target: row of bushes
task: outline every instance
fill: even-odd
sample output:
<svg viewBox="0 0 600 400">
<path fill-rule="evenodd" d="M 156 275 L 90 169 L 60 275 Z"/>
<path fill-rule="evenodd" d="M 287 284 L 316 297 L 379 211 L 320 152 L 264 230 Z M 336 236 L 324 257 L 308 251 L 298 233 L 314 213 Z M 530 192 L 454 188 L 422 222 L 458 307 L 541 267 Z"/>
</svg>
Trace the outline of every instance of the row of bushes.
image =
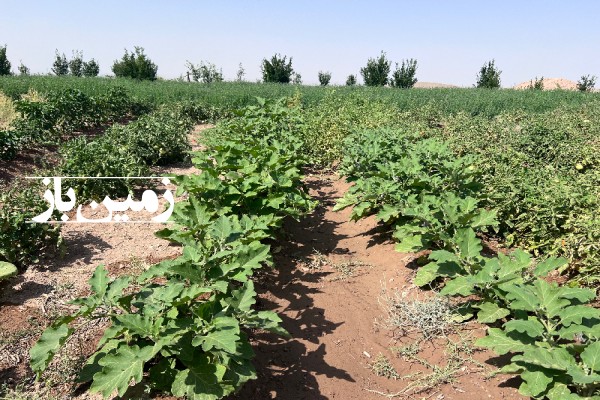
<svg viewBox="0 0 600 400">
<path fill-rule="evenodd" d="M 446 145 L 438 140 L 395 131 L 367 131 L 348 138 L 346 145 L 348 150 L 342 164 L 342 172 L 355 184 L 338 204 L 338 209 L 353 205 L 352 218 L 357 219 L 373 214 L 383 223 L 392 227 L 399 251 L 433 250 L 427 255 L 426 264 L 418 269 L 414 283 L 419 286 L 441 287 L 440 294 L 462 298 L 459 314 L 465 320 L 476 316 L 479 322 L 493 325 L 487 336 L 477 341 L 480 346 L 489 348 L 501 355 L 509 354 L 511 359 L 501 372 L 519 375 L 523 381 L 519 388 L 521 394 L 538 399 L 560 400 L 597 398 L 600 394 L 600 310 L 589 305 L 596 297 L 596 290 L 556 285 L 548 276 L 568 263 L 565 258 L 548 258 L 541 262 L 534 262 L 529 254 L 518 249 L 507 255 L 487 256 L 483 254 L 483 243 L 476 233 L 497 225 L 497 211 L 482 208 L 485 192 L 480 180 L 482 172 L 473 167 L 477 160 L 472 156 L 456 157 Z"/>
<path fill-rule="evenodd" d="M 15 156 L 19 149 L 32 143 L 41 142 L 53 142 L 60 141 L 64 135 L 75 131 L 93 128 L 118 121 L 124 118 L 136 116 L 150 111 L 148 105 L 141 103 L 133 98 L 121 87 L 114 87 L 96 96 L 89 96 L 79 90 L 70 88 L 47 93 L 42 97 L 24 98 L 14 101 L 14 107 L 21 117 L 14 119 L 8 128 L 0 133 L 0 156 L 4 159 L 9 159 Z"/>
<path fill-rule="evenodd" d="M 54 170 L 37 173 L 48 176 L 148 176 L 150 167 L 184 160 L 188 155 L 190 148 L 187 135 L 195 122 L 208 120 L 214 117 L 214 110 L 193 104 L 179 104 L 162 108 L 152 113 L 145 115 L 128 124 L 116 124 L 107 129 L 105 134 L 94 139 L 80 137 L 65 142 L 60 148 L 61 162 Z M 47 204 L 43 197 L 44 188 L 38 182 L 24 181 L 16 183 L 0 197 L 0 261 L 7 261 L 16 265 L 21 269 L 29 265 L 37 263 L 43 255 L 61 246 L 60 225 L 38 224 L 27 222 L 47 209 Z M 139 181 L 118 179 L 89 180 L 65 179 L 62 186 L 74 188 L 79 202 L 91 200 L 102 200 L 104 196 L 119 197 L 131 193 Z"/>
</svg>

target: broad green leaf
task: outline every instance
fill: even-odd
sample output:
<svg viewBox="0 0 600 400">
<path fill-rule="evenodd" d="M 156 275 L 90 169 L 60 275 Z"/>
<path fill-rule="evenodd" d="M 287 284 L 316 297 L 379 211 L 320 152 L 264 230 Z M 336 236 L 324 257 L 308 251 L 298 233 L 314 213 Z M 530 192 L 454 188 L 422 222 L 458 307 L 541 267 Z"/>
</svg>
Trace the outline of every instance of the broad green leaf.
<svg viewBox="0 0 600 400">
<path fill-rule="evenodd" d="M 586 303 L 596 298 L 596 294 L 595 290 L 591 289 L 583 288 L 579 288 L 562 286 L 560 289 L 559 296 L 562 298 L 572 300 L 576 300 L 582 303 Z"/>
<path fill-rule="evenodd" d="M 542 262 L 537 265 L 534 270 L 534 274 L 539 277 L 544 277 L 550 272 L 554 271 L 568 263 L 568 261 L 564 258 L 548 258 Z"/>
<path fill-rule="evenodd" d="M 403 237 L 400 242 L 395 245 L 395 250 L 402 253 L 406 253 L 417 252 L 422 250 L 426 248 L 426 246 L 422 235 L 410 235 L 410 234 Z"/>
<path fill-rule="evenodd" d="M 477 320 L 482 323 L 492 323 L 500 319 L 505 317 L 510 314 L 509 310 L 504 308 L 500 308 L 496 303 L 489 302 L 485 302 L 475 306 L 480 309 L 477 315 Z"/>
<path fill-rule="evenodd" d="M 534 283 L 535 290 L 540 302 L 540 307 L 545 310 L 549 317 L 555 317 L 570 303 L 568 300 L 559 298 L 560 290 L 555 284 L 550 284 L 541 279 L 537 279 Z"/>
<path fill-rule="evenodd" d="M 583 334 L 591 338 L 600 339 L 600 320 L 592 318 L 593 319 L 582 320 L 582 324 L 571 324 L 570 326 L 561 328 L 558 333 L 561 339 L 573 340 L 579 335 Z"/>
<path fill-rule="evenodd" d="M 508 331 L 516 331 L 527 335 L 532 338 L 540 338 L 545 331 L 544 326 L 534 317 L 529 318 L 531 319 L 525 320 L 519 320 L 515 319 L 509 321 L 504 324 L 504 328 Z"/>
<path fill-rule="evenodd" d="M 501 355 L 511 352 L 517 352 L 526 350 L 529 346 L 519 341 L 508 337 L 500 328 L 488 328 L 488 335 L 479 339 L 474 343 L 478 346 L 489 348 Z"/>
<path fill-rule="evenodd" d="M 46 368 L 56 353 L 65 342 L 68 337 L 72 334 L 73 330 L 66 324 L 62 324 L 58 326 L 52 326 L 46 329 L 36 343 L 30 350 L 30 364 L 32 369 L 39 377 Z"/>
<path fill-rule="evenodd" d="M 213 330 L 203 335 L 198 335 L 192 340 L 192 345 L 196 346 L 201 345 L 203 350 L 207 353 L 213 349 L 220 350 L 235 354 L 237 342 L 240 340 L 240 330 L 238 321 L 234 318 L 228 317 L 217 317 L 212 323 L 214 327 Z"/>
<path fill-rule="evenodd" d="M 469 228 L 458 230 L 455 239 L 457 243 L 460 250 L 461 256 L 464 258 L 475 258 L 480 256 L 482 249 L 481 240 L 477 238 L 474 230 Z"/>
<path fill-rule="evenodd" d="M 600 310 L 590 306 L 582 305 L 576 305 L 568 307 L 562 309 L 557 315 L 561 318 L 561 325 L 568 326 L 574 323 L 581 325 L 583 319 L 600 319 Z"/>
<path fill-rule="evenodd" d="M 0 261 L 0 280 L 1 280 L 14 276 L 18 273 L 18 271 L 15 265 L 7 262 Z"/>
<path fill-rule="evenodd" d="M 429 284 L 439 276 L 438 272 L 439 266 L 435 263 L 430 263 L 418 269 L 415 278 L 412 283 L 418 286 L 423 286 Z"/>
<path fill-rule="evenodd" d="M 118 392 L 119 396 L 123 396 L 129 387 L 131 382 L 138 383 L 142 380 L 144 364 L 153 357 L 155 353 L 152 345 L 141 348 L 136 345 L 132 346 L 121 345 L 121 346 L 108 354 L 98 361 L 98 364 L 102 366 L 102 370 L 94 375 L 92 384 L 90 388 L 90 392 L 101 392 L 105 398 L 111 396 L 115 390 Z"/>
<path fill-rule="evenodd" d="M 531 371 L 525 370 L 521 375 L 521 377 L 524 381 L 519 388 L 519 392 L 525 396 L 529 396 L 536 397 L 543 393 L 547 388 L 549 384 L 553 381 L 552 377 L 547 376 L 544 372 L 540 371 Z"/>
<path fill-rule="evenodd" d="M 512 285 L 506 288 L 507 293 L 506 297 L 509 302 L 509 307 L 514 310 L 521 310 L 533 312 L 539 308 L 539 302 L 538 298 L 528 287 L 519 285 Z"/>
<path fill-rule="evenodd" d="M 101 265 L 97 267 L 89 281 L 92 291 L 98 295 L 98 297 L 103 297 L 108 287 L 109 280 L 108 275 L 108 271 Z"/>
<path fill-rule="evenodd" d="M 577 395 L 572 393 L 568 388 L 566 384 L 558 382 L 555 382 L 553 387 L 548 392 L 546 395 L 548 398 L 548 400 L 579 400 L 582 398 Z"/>
<path fill-rule="evenodd" d="M 212 363 L 205 354 L 194 357 L 193 364 L 188 365 L 189 368 L 177 373 L 172 386 L 172 391 L 173 395 L 186 398 L 192 400 L 216 400 L 222 398 L 226 394 L 223 389 L 221 382 L 226 371 L 226 367 L 220 364 Z"/>
<path fill-rule="evenodd" d="M 149 316 L 145 315 L 143 316 L 139 314 L 124 314 L 115 316 L 115 319 L 132 334 L 138 335 L 142 337 L 152 337 L 153 333 L 153 321 Z"/>
<path fill-rule="evenodd" d="M 443 295 L 456 296 L 458 295 L 463 296 L 468 296 L 473 294 L 474 284 L 473 277 L 469 276 L 458 276 L 453 279 L 447 282 L 443 289 L 439 293 Z"/>
<path fill-rule="evenodd" d="M 493 226 L 498 224 L 498 221 L 496 220 L 497 214 L 496 210 L 489 211 L 484 209 L 480 209 L 482 210 L 471 220 L 471 227 L 473 228 L 489 226 Z"/>
<path fill-rule="evenodd" d="M 124 289 L 128 287 L 132 277 L 124 276 L 116 279 L 110 283 L 106 292 L 106 297 L 107 301 L 114 303 L 121 297 Z"/>
<path fill-rule="evenodd" d="M 579 367 L 577 366 L 570 366 L 567 372 L 572 378 L 574 382 L 583 385 L 600 384 L 600 374 L 596 374 L 592 372 L 588 374 Z"/>
<path fill-rule="evenodd" d="M 595 342 L 590 344 L 589 344 L 581 354 L 581 358 L 587 367 L 592 369 L 593 371 L 600 372 L 600 342 Z"/>
<path fill-rule="evenodd" d="M 512 358 L 511 362 L 523 362 L 554 370 L 565 371 L 572 366 L 577 366 L 576 360 L 566 349 L 558 347 L 548 349 L 546 348 L 532 346 L 524 351 L 522 355 L 517 355 Z"/>
<path fill-rule="evenodd" d="M 240 290 L 236 290 L 232 291 L 232 296 L 235 301 L 231 303 L 241 311 L 248 312 L 250 311 L 252 306 L 256 303 L 256 293 L 254 289 L 254 285 L 252 281 L 247 281 L 244 285 Z"/>
<path fill-rule="evenodd" d="M 428 258 L 440 262 L 438 263 L 451 262 L 456 263 L 460 263 L 460 258 L 454 253 L 450 252 L 446 250 L 434 250 L 429 254 Z"/>
<path fill-rule="evenodd" d="M 388 205 L 384 205 L 381 210 L 377 214 L 377 219 L 385 223 L 389 223 L 389 221 L 398 217 L 400 213 L 399 210 L 394 207 Z"/>
</svg>

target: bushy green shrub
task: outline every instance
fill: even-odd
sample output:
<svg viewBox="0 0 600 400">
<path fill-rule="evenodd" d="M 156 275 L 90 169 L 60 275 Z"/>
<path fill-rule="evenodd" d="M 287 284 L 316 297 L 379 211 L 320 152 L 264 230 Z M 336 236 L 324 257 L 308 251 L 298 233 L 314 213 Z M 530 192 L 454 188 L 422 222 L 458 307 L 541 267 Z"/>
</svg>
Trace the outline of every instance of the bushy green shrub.
<svg viewBox="0 0 600 400">
<path fill-rule="evenodd" d="M 156 80 L 158 67 L 146 56 L 142 47 L 135 46 L 134 51 L 135 52 L 129 53 L 127 49 L 121 60 L 113 63 L 112 70 L 116 77 L 123 77 L 141 80 Z"/>
<path fill-rule="evenodd" d="M 48 203 L 43 199 L 44 187 L 37 182 L 26 181 L 14 185 L 7 191 L 0 194 L 0 261 L 6 261 L 14 264 L 21 270 L 28 266 L 39 262 L 42 256 L 52 253 L 61 247 L 62 241 L 60 234 L 60 225 L 54 225 L 43 223 L 30 223 L 32 218 L 45 212 L 49 207 Z M 60 216 L 56 210 L 54 217 Z"/>
<path fill-rule="evenodd" d="M 378 58 L 369 58 L 367 65 L 360 70 L 362 76 L 366 86 L 385 86 L 388 82 L 388 76 L 390 72 L 391 62 L 386 58 L 386 54 L 382 51 Z"/>
<path fill-rule="evenodd" d="M 129 148 L 123 145 L 120 146 L 108 137 L 103 137 L 96 140 L 89 140 L 84 137 L 79 137 L 65 143 L 60 149 L 60 153 L 63 160 L 60 168 L 61 176 L 98 177 L 107 177 L 148 176 L 148 168 L 141 158 L 132 153 Z M 101 201 L 105 196 L 116 197 L 123 197 L 132 192 L 135 185 L 139 181 L 124 179 L 65 179 L 62 185 L 72 187 L 75 191 L 79 201 L 92 200 Z"/>
<path fill-rule="evenodd" d="M 271 60 L 263 59 L 261 69 L 264 82 L 281 83 L 289 83 L 294 72 L 292 65 L 292 58 L 291 56 L 288 62 L 287 56 L 282 57 L 278 54 L 271 56 Z"/>
<path fill-rule="evenodd" d="M 492 60 L 482 66 L 479 73 L 477 76 L 476 88 L 482 88 L 493 89 L 500 88 L 500 79 L 501 71 L 496 68 L 495 64 L 495 60 Z"/>
<path fill-rule="evenodd" d="M 390 83 L 392 87 L 402 88 L 406 89 L 411 88 L 415 85 L 417 81 L 416 74 L 417 64 L 417 60 L 411 59 L 409 60 L 403 60 L 400 68 L 397 62 L 396 64 L 396 68 L 392 75 Z"/>
<path fill-rule="evenodd" d="M 327 86 L 329 83 L 331 79 L 331 74 L 332 73 L 328 72 L 319 71 L 318 76 L 319 81 L 321 86 Z"/>
</svg>

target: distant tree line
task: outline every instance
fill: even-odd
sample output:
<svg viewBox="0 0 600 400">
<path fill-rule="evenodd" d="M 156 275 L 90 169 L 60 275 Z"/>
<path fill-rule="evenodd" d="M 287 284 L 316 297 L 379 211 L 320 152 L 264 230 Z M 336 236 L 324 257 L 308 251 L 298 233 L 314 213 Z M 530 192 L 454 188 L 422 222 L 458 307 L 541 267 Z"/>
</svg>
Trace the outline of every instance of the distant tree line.
<svg viewBox="0 0 600 400">
<path fill-rule="evenodd" d="M 395 63 L 395 70 L 391 71 L 392 62 L 388 58 L 383 50 L 378 57 L 369 58 L 365 66 L 360 69 L 360 73 L 366 86 L 390 86 L 394 88 L 409 89 L 416 84 L 417 59 L 404 59 L 399 63 Z M 111 69 L 115 76 L 141 80 L 156 80 L 158 67 L 144 52 L 144 48 L 135 46 L 132 52 L 126 49 L 121 59 L 114 61 Z M 95 77 L 99 75 L 100 67 L 95 58 L 85 62 L 81 51 L 73 51 L 71 60 L 67 60 L 65 54 L 56 50 L 51 70 L 57 76 Z M 263 59 L 261 65 L 262 81 L 267 83 L 302 84 L 302 76 L 292 68 L 292 58 L 275 53 L 270 59 Z M 179 79 L 207 84 L 224 81 L 222 70 L 212 63 L 202 61 L 198 64 L 186 61 L 186 76 Z M 475 87 L 489 89 L 501 88 L 500 76 L 502 72 L 495 66 L 495 59 L 484 63 L 476 77 Z M 13 75 L 10 62 L 7 57 L 7 45 L 0 46 L 0 75 Z M 583 92 L 593 91 L 597 77 L 584 74 L 577 83 L 577 89 Z M 318 80 L 321 86 L 328 86 L 333 75 L 327 71 L 318 71 Z M 536 77 L 535 82 L 531 81 L 528 88 L 534 90 L 543 90 L 543 80 Z M 242 82 L 246 71 L 240 62 L 235 81 Z M 30 69 L 21 62 L 17 69 L 20 75 L 30 75 Z M 357 85 L 357 76 L 352 74 L 347 77 L 345 84 L 349 86 Z"/>
</svg>

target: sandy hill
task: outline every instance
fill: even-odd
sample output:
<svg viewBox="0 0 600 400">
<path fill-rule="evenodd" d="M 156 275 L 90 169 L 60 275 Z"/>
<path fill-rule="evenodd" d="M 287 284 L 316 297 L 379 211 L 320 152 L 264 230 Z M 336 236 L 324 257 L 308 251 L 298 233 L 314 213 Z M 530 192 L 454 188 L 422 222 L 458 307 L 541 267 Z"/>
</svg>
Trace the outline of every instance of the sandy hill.
<svg viewBox="0 0 600 400">
<path fill-rule="evenodd" d="M 458 86 L 453 85 L 449 84 L 430 82 L 422 82 L 418 81 L 414 86 L 416 88 L 457 88 Z"/>
<path fill-rule="evenodd" d="M 545 78 L 544 76 L 543 82 L 544 86 L 544 90 L 553 90 L 557 89 L 572 90 L 576 90 L 577 83 L 573 81 L 567 79 L 561 78 Z M 530 81 L 526 81 L 514 86 L 515 89 L 527 89 L 531 83 L 535 83 L 535 78 Z"/>
</svg>

